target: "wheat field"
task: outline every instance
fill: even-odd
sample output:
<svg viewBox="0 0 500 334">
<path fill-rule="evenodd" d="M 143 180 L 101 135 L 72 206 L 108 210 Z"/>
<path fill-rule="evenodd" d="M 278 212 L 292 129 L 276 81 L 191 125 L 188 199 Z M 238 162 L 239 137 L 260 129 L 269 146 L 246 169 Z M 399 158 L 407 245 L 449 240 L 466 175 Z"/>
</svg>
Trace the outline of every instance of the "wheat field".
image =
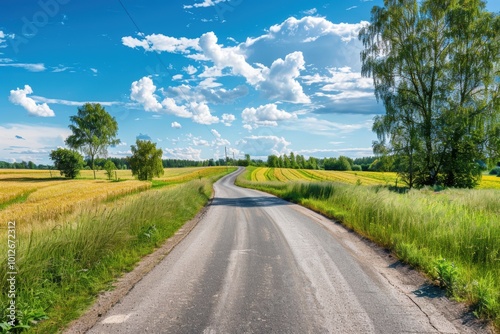
<svg viewBox="0 0 500 334">
<path fill-rule="evenodd" d="M 40 170 L 25 170 L 7 169 L 0 171 L 0 226 L 4 227 L 9 221 L 15 221 L 20 230 L 30 230 L 34 228 L 51 226 L 51 222 L 59 220 L 63 216 L 75 211 L 80 208 L 94 206 L 102 202 L 150 189 L 152 185 L 150 181 L 139 181 L 134 178 L 130 170 L 116 170 L 116 178 L 119 182 L 115 180 L 110 181 L 104 171 L 96 171 L 96 180 L 92 170 L 83 170 L 78 178 L 73 180 L 61 178 L 58 171 Z M 164 175 L 156 180 L 170 184 L 177 184 L 187 182 L 194 179 L 199 179 L 221 173 L 226 167 L 194 167 L 190 168 L 169 168 L 164 170 Z"/>
</svg>

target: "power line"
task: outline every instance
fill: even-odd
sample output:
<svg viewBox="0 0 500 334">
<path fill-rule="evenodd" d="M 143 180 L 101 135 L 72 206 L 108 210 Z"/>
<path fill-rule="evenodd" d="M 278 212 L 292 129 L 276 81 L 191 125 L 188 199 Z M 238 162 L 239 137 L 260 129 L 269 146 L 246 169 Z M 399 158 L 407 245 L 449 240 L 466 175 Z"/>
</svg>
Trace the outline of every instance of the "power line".
<svg viewBox="0 0 500 334">
<path fill-rule="evenodd" d="M 139 33 L 142 37 L 145 37 L 145 34 L 139 26 L 121 0 L 118 0 L 118 1 L 125 12 Z M 159 52 L 154 52 L 156 58 L 169 76 L 172 77 L 172 75 L 167 67 L 161 58 L 159 54 Z M 180 92 L 185 101 L 188 102 L 187 94 L 185 94 L 183 85 L 178 88 Z M 147 43 L 149 48 L 150 48 L 154 45 L 151 45 L 149 41 L 146 39 L 145 40 Z M 227 164 L 227 150 L 225 147 L 226 162 Z M 211 132 L 213 131 L 209 131 L 214 138 L 217 139 L 217 137 Z M 208 125 L 204 125 L 209 129 Z M 233 150 L 233 154 L 234 156 L 234 152 Z"/>
<path fill-rule="evenodd" d="M 145 35 L 144 33 L 132 16 L 121 0 L 118 0 L 118 1 L 125 12 L 140 34 L 144 37 Z M 168 68 L 160 57 L 158 52 L 154 52 L 155 56 L 167 73 L 172 77 L 172 75 L 169 70 Z M 181 93 L 183 96 L 186 101 L 186 95 L 185 95 L 181 87 Z M 148 47 L 151 47 L 150 42 L 146 39 L 144 40 L 148 43 Z"/>
</svg>

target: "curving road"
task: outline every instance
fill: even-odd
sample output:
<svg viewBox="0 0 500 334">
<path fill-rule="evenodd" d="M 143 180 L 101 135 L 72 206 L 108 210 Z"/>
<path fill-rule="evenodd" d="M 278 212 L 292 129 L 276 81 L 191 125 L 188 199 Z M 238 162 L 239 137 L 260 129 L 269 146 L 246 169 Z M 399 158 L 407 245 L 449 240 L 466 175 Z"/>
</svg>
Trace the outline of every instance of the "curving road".
<svg viewBox="0 0 500 334">
<path fill-rule="evenodd" d="M 205 217 L 198 225 L 157 267 L 146 276 L 87 333 L 398 333 L 460 333 L 468 331 L 447 320 L 435 306 L 412 286 L 404 282 L 404 277 L 355 236 L 332 222 L 306 209 L 261 192 L 233 186 L 236 172 L 215 183 L 215 197 Z"/>
</svg>

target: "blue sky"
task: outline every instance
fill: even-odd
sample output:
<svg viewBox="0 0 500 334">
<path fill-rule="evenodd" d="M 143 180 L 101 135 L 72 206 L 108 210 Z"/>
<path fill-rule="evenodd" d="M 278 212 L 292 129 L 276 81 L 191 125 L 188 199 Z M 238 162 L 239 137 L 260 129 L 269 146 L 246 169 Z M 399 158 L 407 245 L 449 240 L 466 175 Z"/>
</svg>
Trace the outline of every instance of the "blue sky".
<svg viewBox="0 0 500 334">
<path fill-rule="evenodd" d="M 371 130 L 373 117 L 384 111 L 374 98 L 371 78 L 361 78 L 359 56 L 362 46 L 357 37 L 358 30 L 369 21 L 371 7 L 382 4 L 382 0 L 285 1 L 237 0 L 122 0 L 125 10 L 118 0 L 109 1 L 43 0 L 2 0 L 0 18 L 0 160 L 48 163 L 50 150 L 64 145 L 64 140 L 69 134 L 69 119 L 84 102 L 100 102 L 118 122 L 121 145 L 109 149 L 109 156 L 128 156 L 136 138 L 150 139 L 163 149 L 165 158 L 196 159 L 223 158 L 225 146 L 231 154 L 240 157 L 247 153 L 254 157 L 293 152 L 307 156 L 326 157 L 344 155 L 355 157 L 372 155 L 371 144 L 375 137 Z M 488 10 L 500 12 L 500 2 L 490 0 Z"/>
</svg>

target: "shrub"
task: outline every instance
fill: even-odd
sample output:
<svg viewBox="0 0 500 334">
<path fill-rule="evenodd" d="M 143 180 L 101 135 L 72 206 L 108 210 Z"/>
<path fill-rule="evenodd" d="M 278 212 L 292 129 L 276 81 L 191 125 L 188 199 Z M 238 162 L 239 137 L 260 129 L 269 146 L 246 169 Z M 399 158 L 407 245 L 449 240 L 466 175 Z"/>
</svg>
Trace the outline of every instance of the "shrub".
<svg viewBox="0 0 500 334">
<path fill-rule="evenodd" d="M 489 173 L 491 175 L 495 175 L 500 176 L 500 167 L 496 167 L 492 169 Z"/>
<path fill-rule="evenodd" d="M 56 169 L 60 170 L 60 173 L 66 177 L 74 179 L 78 175 L 84 164 L 83 158 L 77 151 L 61 148 L 56 149 L 50 152 L 50 158 L 54 161 L 54 165 Z"/>
</svg>

